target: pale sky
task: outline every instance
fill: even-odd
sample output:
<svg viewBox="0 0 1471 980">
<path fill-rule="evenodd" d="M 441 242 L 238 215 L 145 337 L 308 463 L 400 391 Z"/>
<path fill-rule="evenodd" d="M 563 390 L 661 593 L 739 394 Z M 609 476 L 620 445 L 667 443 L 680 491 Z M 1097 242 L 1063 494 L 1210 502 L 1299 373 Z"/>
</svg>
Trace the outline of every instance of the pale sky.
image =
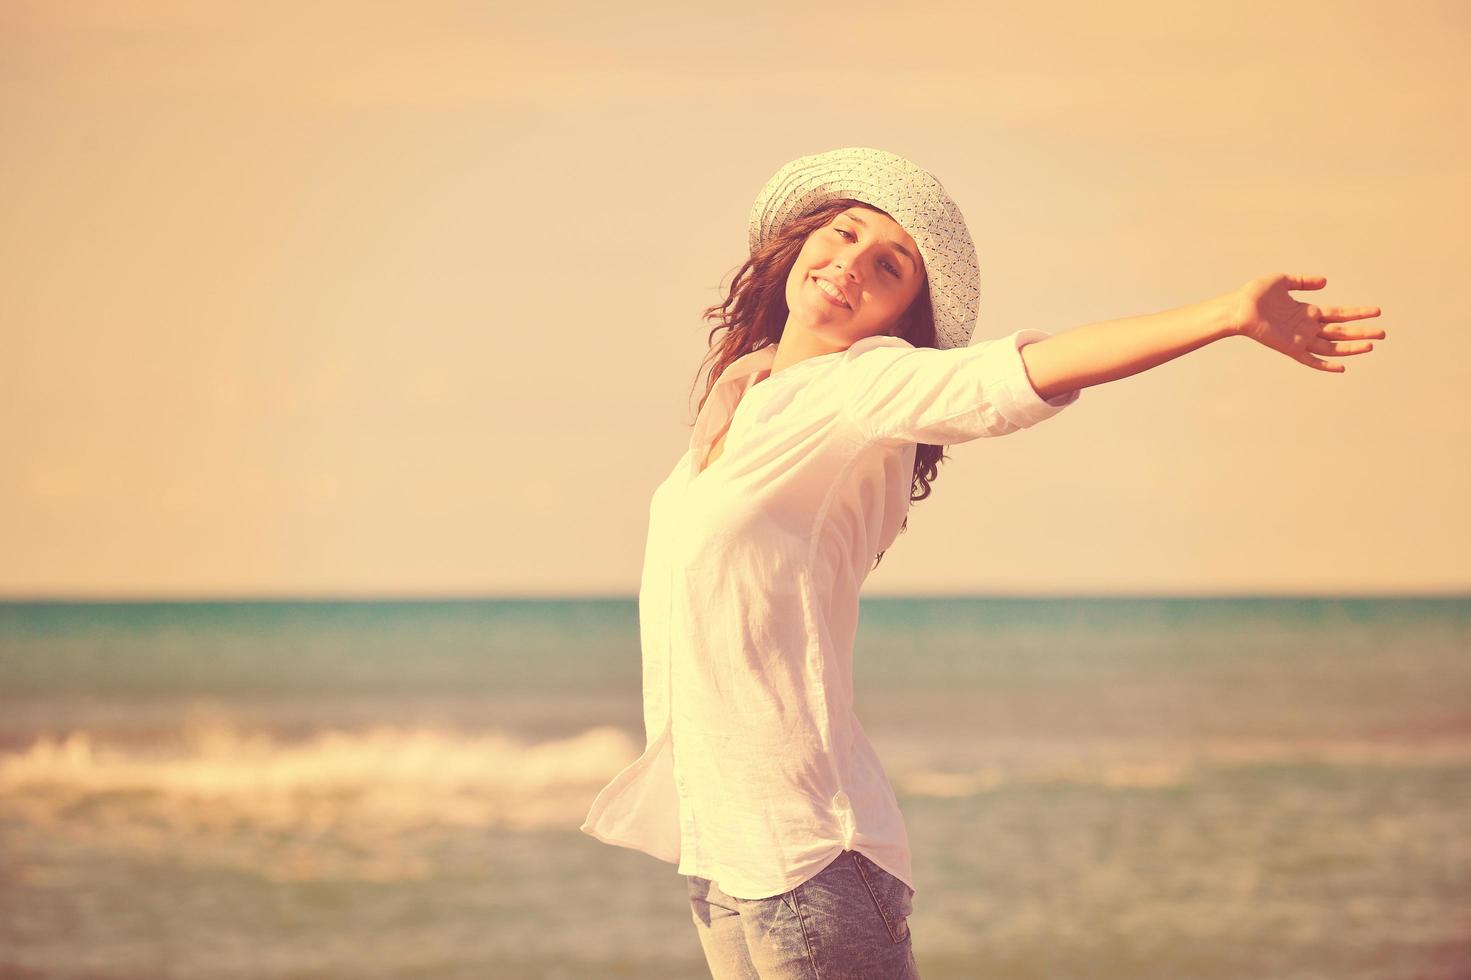
<svg viewBox="0 0 1471 980">
<path fill-rule="evenodd" d="M 637 591 L 650 494 L 686 447 L 709 325 L 700 316 L 745 257 L 747 211 L 766 178 L 792 157 L 853 144 L 893 150 L 936 172 L 965 214 L 981 259 L 980 339 L 1031 327 L 1052 331 L 1194 303 L 1272 271 L 1324 274 L 1328 288 L 1297 297 L 1320 304 L 1380 306 L 1387 337 L 1337 375 L 1315 371 L 1241 337 L 1219 342 L 1138 376 L 1091 388 L 1059 416 L 1021 434 L 958 445 L 864 593 L 1119 594 L 1432 592 L 1471 589 L 1471 363 L 1461 345 L 1471 206 L 1471 15 L 1463 4 L 987 4 L 650 4 L 57 2 L 0 5 L 0 254 L 6 277 L 0 296 L 0 597 L 123 597 L 629 595 Z"/>
</svg>

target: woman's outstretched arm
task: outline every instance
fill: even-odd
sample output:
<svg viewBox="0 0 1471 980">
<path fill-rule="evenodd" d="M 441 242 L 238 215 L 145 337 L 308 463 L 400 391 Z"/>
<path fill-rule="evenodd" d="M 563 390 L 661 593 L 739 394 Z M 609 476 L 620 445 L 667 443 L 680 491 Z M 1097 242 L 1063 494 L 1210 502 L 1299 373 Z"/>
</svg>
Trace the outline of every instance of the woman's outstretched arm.
<svg viewBox="0 0 1471 980">
<path fill-rule="evenodd" d="M 1374 349 L 1369 340 L 1387 336 L 1382 328 L 1347 326 L 1345 322 L 1379 316 L 1379 307 L 1321 307 L 1297 301 L 1288 291 L 1320 289 L 1328 282 L 1323 276 L 1271 274 L 1261 276 L 1227 294 L 1168 311 L 1095 323 L 1068 330 L 1022 347 L 1020 353 L 1033 388 L 1045 399 L 1080 388 L 1117 380 L 1146 370 L 1225 337 L 1243 335 L 1318 370 L 1342 374 L 1345 366 L 1321 359 L 1364 353 Z"/>
</svg>

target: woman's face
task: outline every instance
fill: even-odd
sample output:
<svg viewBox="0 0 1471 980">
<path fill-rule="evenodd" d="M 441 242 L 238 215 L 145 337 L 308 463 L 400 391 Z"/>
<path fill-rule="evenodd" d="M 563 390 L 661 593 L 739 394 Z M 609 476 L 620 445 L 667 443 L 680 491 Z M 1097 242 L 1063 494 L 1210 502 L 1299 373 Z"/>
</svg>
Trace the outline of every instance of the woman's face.
<svg viewBox="0 0 1471 980">
<path fill-rule="evenodd" d="M 912 237 L 887 214 L 853 205 L 810 234 L 794 262 L 786 284 L 787 326 L 812 334 L 824 347 L 841 351 L 863 337 L 891 332 L 900 317 L 926 286 L 922 257 Z"/>
</svg>

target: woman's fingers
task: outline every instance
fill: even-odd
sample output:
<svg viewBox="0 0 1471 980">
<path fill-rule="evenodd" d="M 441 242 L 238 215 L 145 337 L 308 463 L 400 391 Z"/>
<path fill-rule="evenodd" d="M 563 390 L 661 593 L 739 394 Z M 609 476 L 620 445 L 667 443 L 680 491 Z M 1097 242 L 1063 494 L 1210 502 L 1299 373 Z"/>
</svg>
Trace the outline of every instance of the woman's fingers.
<svg viewBox="0 0 1471 980">
<path fill-rule="evenodd" d="M 1351 340 L 1384 339 L 1386 335 L 1383 327 L 1350 327 L 1333 325 L 1325 323 L 1318 332 L 1319 336 L 1332 340 Z"/>
<path fill-rule="evenodd" d="M 1335 341 L 1319 338 L 1315 338 L 1309 343 L 1309 348 L 1313 353 L 1328 356 L 1347 356 L 1355 354 L 1366 353 L 1374 349 L 1374 345 L 1367 341 L 1357 341 L 1353 342 Z"/>
<path fill-rule="evenodd" d="M 1324 308 L 1319 312 L 1323 322 L 1340 322 L 1375 317 L 1381 314 L 1380 308 L 1371 306 L 1361 307 L 1342 307 Z"/>
<path fill-rule="evenodd" d="M 1327 282 L 1327 278 L 1319 275 L 1299 274 L 1283 274 L 1289 290 L 1314 290 L 1323 288 Z"/>
<path fill-rule="evenodd" d="M 1344 365 L 1323 360 L 1305 353 L 1297 359 L 1306 365 L 1325 371 L 1335 373 L 1342 373 L 1347 369 Z"/>
</svg>

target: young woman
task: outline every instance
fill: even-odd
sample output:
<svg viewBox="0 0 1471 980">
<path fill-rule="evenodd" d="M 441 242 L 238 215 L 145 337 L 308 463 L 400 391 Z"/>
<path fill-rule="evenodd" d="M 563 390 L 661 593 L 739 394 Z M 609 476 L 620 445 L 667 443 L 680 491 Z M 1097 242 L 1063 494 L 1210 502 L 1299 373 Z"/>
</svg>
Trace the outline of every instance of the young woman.
<svg viewBox="0 0 1471 980">
<path fill-rule="evenodd" d="M 945 446 L 1019 431 L 1052 417 L 1077 400 L 1082 388 L 1133 375 L 1226 336 L 1243 335 L 1317 370 L 1342 371 L 1327 358 L 1368 352 L 1385 331 L 1343 325 L 1381 312 L 1374 307 L 1322 307 L 1298 302 L 1288 291 L 1323 288 L 1322 276 L 1266 275 L 1225 294 L 1181 309 L 1085 326 L 1054 336 L 1033 327 L 970 345 L 979 300 L 976 252 L 960 212 L 934 176 L 902 157 L 870 148 L 847 148 L 795 159 L 772 176 L 752 206 L 749 256 L 723 303 L 705 312 L 726 334 L 710 348 L 713 362 L 688 449 L 652 496 L 639 602 L 646 750 L 598 794 L 580 830 L 606 843 L 637 849 L 674 864 L 685 877 L 698 938 L 716 978 L 916 978 L 908 920 L 915 892 L 905 826 L 890 784 L 853 710 L 852 651 L 862 582 L 905 526 L 910 502 L 928 496 Z"/>
</svg>

